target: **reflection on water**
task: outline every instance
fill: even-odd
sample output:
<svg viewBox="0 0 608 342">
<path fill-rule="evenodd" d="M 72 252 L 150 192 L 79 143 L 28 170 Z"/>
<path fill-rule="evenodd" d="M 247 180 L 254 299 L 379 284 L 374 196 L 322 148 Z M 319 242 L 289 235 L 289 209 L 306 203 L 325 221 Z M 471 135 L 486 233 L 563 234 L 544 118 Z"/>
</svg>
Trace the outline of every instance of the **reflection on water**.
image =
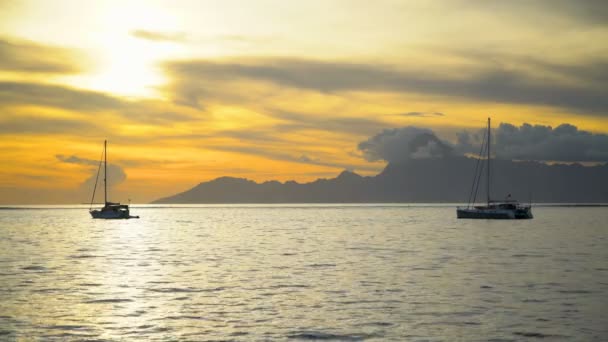
<svg viewBox="0 0 608 342">
<path fill-rule="evenodd" d="M 39 338 L 109 340 L 272 340 L 276 339 L 327 340 L 520 340 L 546 338 L 553 340 L 607 340 L 608 320 L 604 314 L 608 304 L 608 211 L 604 208 L 536 208 L 534 221 L 496 221 L 456 220 L 454 208 L 389 206 L 217 206 L 186 208 L 138 208 L 139 220 L 112 221 L 92 220 L 83 209 L 0 210 L 0 339 Z"/>
</svg>

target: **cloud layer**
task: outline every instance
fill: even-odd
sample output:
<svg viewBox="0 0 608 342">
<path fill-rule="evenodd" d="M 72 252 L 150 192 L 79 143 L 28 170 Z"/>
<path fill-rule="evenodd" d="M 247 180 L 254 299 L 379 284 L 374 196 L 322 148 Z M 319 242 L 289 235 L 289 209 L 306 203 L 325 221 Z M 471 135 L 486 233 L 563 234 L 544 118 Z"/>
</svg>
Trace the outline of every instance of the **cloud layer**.
<svg viewBox="0 0 608 342">
<path fill-rule="evenodd" d="M 0 71 L 20 72 L 54 74 L 69 74 L 81 71 L 80 63 L 76 59 L 76 52 L 69 49 L 41 44 L 36 43 L 23 40 L 9 39 L 0 37 Z"/>
<path fill-rule="evenodd" d="M 597 134 L 584 130 L 580 130 L 572 124 L 564 123 L 554 128 L 550 126 L 523 124 L 519 127 L 508 123 L 501 123 L 498 128 L 493 131 L 494 136 L 492 148 L 497 157 L 505 159 L 555 161 L 572 162 L 576 161 L 585 162 L 608 162 L 608 134 Z M 476 147 L 478 150 L 480 133 L 472 134 L 466 132 L 460 135 L 460 143 L 457 147 L 458 151 L 474 153 Z M 473 140 L 477 147 L 470 145 Z"/>
<path fill-rule="evenodd" d="M 92 192 L 94 186 L 98 175 L 98 170 L 97 166 L 100 165 L 99 161 L 79 157 L 74 155 L 70 156 L 58 155 L 55 157 L 60 161 L 66 163 L 90 166 L 96 166 L 90 169 L 90 175 L 80 186 L 81 190 L 85 192 Z M 123 168 L 119 165 L 108 163 L 107 166 L 107 171 L 108 187 L 113 188 L 125 181 L 127 176 Z M 100 171 L 98 183 L 98 187 L 103 186 L 103 171 Z"/>
<path fill-rule="evenodd" d="M 554 128 L 550 126 L 523 124 L 519 127 L 508 123 L 501 123 L 498 128 L 493 130 L 493 140 L 492 147 L 493 155 L 500 159 L 570 162 L 608 162 L 608 134 L 597 134 L 583 130 L 579 130 L 576 126 L 565 123 Z M 402 162 L 410 159 L 429 158 L 440 158 L 454 155 L 477 154 L 486 131 L 482 130 L 475 132 L 464 131 L 459 133 L 457 142 L 452 144 L 445 140 L 439 139 L 432 130 L 410 126 L 396 129 L 387 129 L 360 143 L 358 147 L 363 153 L 364 157 L 370 161 L 384 160 L 390 162 Z"/>
<path fill-rule="evenodd" d="M 403 128 L 387 129 L 363 142 L 358 145 L 358 149 L 362 151 L 365 158 L 369 161 L 373 161 L 384 160 L 390 162 L 402 162 L 411 159 L 434 158 L 440 158 L 452 155 L 452 148 L 446 143 L 437 138 L 432 130 L 409 126 Z"/>
<path fill-rule="evenodd" d="M 323 92 L 345 92 L 352 91 L 414 93 L 444 96 L 480 101 L 559 107 L 579 112 L 606 115 L 608 106 L 608 63 L 600 60 L 582 65 L 563 65 L 507 56 L 495 56 L 489 63 L 476 52 L 452 52 L 452 57 L 465 59 L 477 65 L 456 73 L 452 70 L 439 70 L 422 65 L 417 67 L 362 63 L 321 61 L 309 59 L 267 58 L 220 62 L 205 60 L 177 61 L 165 63 L 165 69 L 174 82 L 171 88 L 175 93 L 176 100 L 183 103 L 198 104 L 212 94 L 210 87 L 220 82 L 235 81 L 252 81 L 265 82 L 280 86 Z M 535 73 L 527 72 L 530 68 L 536 69 Z"/>
<path fill-rule="evenodd" d="M 140 30 L 135 30 L 131 31 L 131 35 L 137 38 L 153 41 L 160 42 L 168 42 L 179 43 L 187 41 L 187 35 L 183 32 L 165 32 L 144 30 L 138 29 Z"/>
<path fill-rule="evenodd" d="M 77 89 L 58 85 L 54 85 L 30 82 L 6 81 L 0 81 L 0 107 L 11 105 L 34 105 L 81 111 L 95 111 L 119 109 L 126 107 L 125 102 L 117 98 L 99 92 Z"/>
</svg>

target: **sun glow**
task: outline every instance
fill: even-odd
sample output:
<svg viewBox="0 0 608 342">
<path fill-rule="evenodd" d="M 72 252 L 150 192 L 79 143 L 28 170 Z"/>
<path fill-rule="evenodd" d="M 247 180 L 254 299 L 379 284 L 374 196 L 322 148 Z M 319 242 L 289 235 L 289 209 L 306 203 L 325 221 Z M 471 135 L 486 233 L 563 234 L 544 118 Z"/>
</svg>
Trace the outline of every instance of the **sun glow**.
<svg viewBox="0 0 608 342">
<path fill-rule="evenodd" d="M 608 131 L 603 58 L 608 52 L 607 26 L 583 6 L 563 2 L 526 4 L 518 2 L 477 2 L 464 6 L 459 2 L 432 0 L 423 2 L 383 0 L 377 2 L 330 0 L 299 1 L 125 0 L 82 1 L 78 0 L 0 0 L 0 153 L 4 165 L 0 170 L 0 202 L 69 202 L 87 200 L 81 186 L 91 175 L 91 163 L 76 160 L 97 160 L 104 139 L 111 143 L 112 163 L 122 167 L 127 179 L 114 190 L 115 200 L 149 201 L 191 188 L 193 184 L 223 176 L 242 177 L 259 181 L 292 179 L 301 182 L 333 177 L 346 168 L 368 176 L 379 173 L 387 163 L 382 159 L 370 162 L 359 145 L 385 132 L 411 126 L 432 130 L 438 138 L 456 145 L 462 131 L 479 132 L 491 115 L 493 124 L 563 126 L 565 132 L 589 132 L 592 161 L 607 148 L 595 149 Z"/>
<path fill-rule="evenodd" d="M 78 87 L 107 92 L 123 96 L 134 97 L 161 97 L 156 88 L 168 82 L 157 65 L 163 60 L 178 57 L 185 51 L 178 41 L 154 41 L 143 39 L 134 35 L 135 31 L 145 29 L 153 31 L 177 31 L 178 26 L 177 21 L 170 13 L 151 6 L 142 6 L 134 1 L 120 6 L 106 6 L 102 8 L 98 19 L 102 29 L 90 37 L 90 44 L 95 52 L 93 57 L 95 66 L 91 72 L 74 76 L 64 77 L 63 81 Z"/>
</svg>

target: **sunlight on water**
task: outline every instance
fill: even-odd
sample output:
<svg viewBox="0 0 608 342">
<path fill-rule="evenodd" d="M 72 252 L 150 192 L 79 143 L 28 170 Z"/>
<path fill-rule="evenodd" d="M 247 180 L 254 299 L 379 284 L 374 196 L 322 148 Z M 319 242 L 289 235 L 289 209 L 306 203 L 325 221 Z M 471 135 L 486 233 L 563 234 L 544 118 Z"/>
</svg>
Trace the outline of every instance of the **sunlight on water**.
<svg viewBox="0 0 608 342">
<path fill-rule="evenodd" d="M 92 220 L 85 209 L 0 210 L 0 339 L 24 339 L 165 340 L 272 340 L 276 339 L 373 340 L 501 340 L 514 341 L 546 337 L 552 340 L 605 340 L 608 336 L 608 321 L 603 313 L 608 306 L 608 235 L 605 227 L 608 217 L 606 208 L 534 208 L 536 219 L 527 221 L 456 220 L 454 207 L 394 206 L 199 206 L 176 208 L 142 207 L 131 210 L 142 219 L 110 221 Z"/>
</svg>

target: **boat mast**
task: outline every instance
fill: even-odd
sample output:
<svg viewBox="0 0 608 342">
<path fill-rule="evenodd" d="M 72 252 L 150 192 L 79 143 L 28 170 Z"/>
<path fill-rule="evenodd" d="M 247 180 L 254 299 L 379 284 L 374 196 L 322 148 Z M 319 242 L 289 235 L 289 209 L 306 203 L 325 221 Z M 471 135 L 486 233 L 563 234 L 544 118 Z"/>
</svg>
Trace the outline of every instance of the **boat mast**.
<svg viewBox="0 0 608 342">
<path fill-rule="evenodd" d="M 107 140 L 104 140 L 104 205 L 107 205 L 108 201 L 107 200 Z"/>
<path fill-rule="evenodd" d="M 490 150 L 491 144 L 491 133 L 490 122 L 490 118 L 488 118 L 488 136 L 487 157 L 487 203 L 489 207 L 490 201 L 490 158 L 491 154 Z"/>
</svg>

